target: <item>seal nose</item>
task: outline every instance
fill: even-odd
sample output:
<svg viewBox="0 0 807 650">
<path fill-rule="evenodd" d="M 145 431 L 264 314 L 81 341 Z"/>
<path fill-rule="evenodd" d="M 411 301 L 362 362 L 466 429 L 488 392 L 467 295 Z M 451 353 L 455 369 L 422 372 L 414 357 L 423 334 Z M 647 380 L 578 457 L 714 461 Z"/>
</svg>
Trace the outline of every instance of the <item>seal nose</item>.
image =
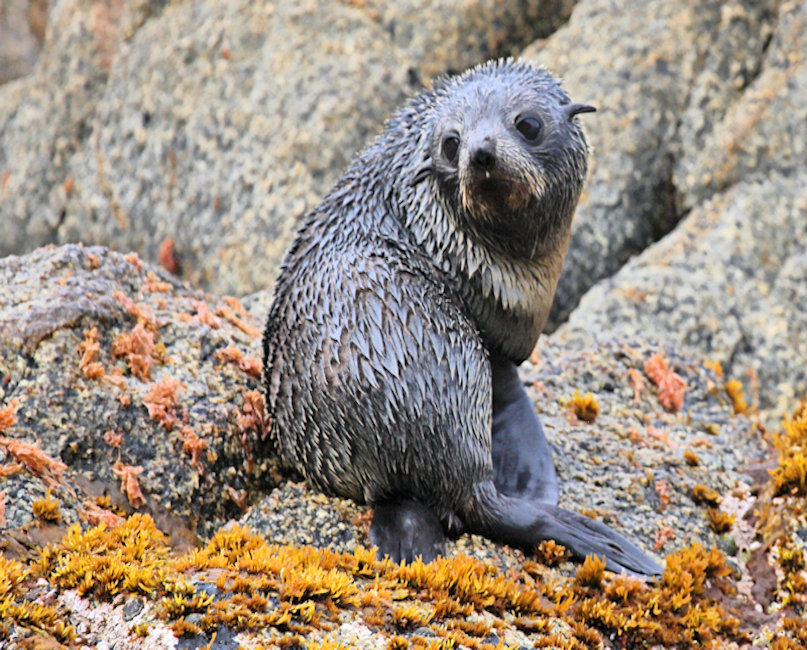
<svg viewBox="0 0 807 650">
<path fill-rule="evenodd" d="M 487 137 L 473 147 L 470 153 L 470 158 L 473 165 L 481 170 L 487 171 L 492 169 L 496 163 L 496 151 L 495 142 L 491 137 Z"/>
</svg>

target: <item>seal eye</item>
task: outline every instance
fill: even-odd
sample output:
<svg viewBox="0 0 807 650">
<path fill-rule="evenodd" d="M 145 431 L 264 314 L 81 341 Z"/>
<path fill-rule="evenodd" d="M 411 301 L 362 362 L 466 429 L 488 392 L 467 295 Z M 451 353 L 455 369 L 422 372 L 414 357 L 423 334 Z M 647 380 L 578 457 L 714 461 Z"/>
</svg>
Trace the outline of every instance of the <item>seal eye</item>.
<svg viewBox="0 0 807 650">
<path fill-rule="evenodd" d="M 539 118 L 531 115 L 526 116 L 520 116 L 516 119 L 515 124 L 516 128 L 527 141 L 531 142 L 535 142 L 540 138 L 542 131 L 542 124 Z"/>
<path fill-rule="evenodd" d="M 458 137 L 452 134 L 445 137 L 442 143 L 442 153 L 446 160 L 452 164 L 456 162 L 460 142 Z"/>
</svg>

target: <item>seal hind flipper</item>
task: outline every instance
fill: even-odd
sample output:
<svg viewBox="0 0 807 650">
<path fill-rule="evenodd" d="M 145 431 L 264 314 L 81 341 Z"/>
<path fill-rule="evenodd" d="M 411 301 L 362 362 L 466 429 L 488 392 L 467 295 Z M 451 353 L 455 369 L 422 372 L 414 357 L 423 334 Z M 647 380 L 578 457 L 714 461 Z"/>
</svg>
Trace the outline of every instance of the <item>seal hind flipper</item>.
<svg viewBox="0 0 807 650">
<path fill-rule="evenodd" d="M 516 366 L 512 361 L 496 354 L 491 354 L 492 390 L 493 394 L 492 441 L 492 460 L 496 490 L 505 495 L 528 498 L 551 505 L 557 505 L 559 493 L 558 482 L 550 448 L 531 402 L 518 376 Z"/>
<path fill-rule="evenodd" d="M 477 486 L 473 502 L 461 515 L 468 532 L 477 533 L 496 541 L 522 547 L 529 548 L 546 539 L 551 539 L 566 547 L 573 557 L 583 558 L 589 554 L 605 558 L 606 569 L 616 572 L 624 571 L 634 575 L 654 576 L 663 573 L 657 563 L 629 540 L 601 522 L 555 506 L 501 494 L 496 489 L 492 481 L 487 481 Z"/>
<path fill-rule="evenodd" d="M 373 518 L 370 530 L 370 543 L 378 548 L 377 553 L 380 558 L 387 556 L 395 562 L 405 561 L 410 562 L 419 557 L 425 562 L 430 562 L 439 555 L 445 555 L 445 537 L 441 523 L 433 511 L 417 500 L 405 498 L 375 504 Z"/>
</svg>

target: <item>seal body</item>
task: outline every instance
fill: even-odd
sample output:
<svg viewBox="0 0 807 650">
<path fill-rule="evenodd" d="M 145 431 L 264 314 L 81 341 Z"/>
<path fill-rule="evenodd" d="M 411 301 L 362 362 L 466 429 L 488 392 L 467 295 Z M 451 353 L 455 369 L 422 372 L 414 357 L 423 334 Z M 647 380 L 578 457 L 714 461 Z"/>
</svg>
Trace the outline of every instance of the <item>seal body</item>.
<svg viewBox="0 0 807 650">
<path fill-rule="evenodd" d="M 588 148 L 576 114 L 594 109 L 573 103 L 550 74 L 522 63 L 495 60 L 438 83 L 413 99 L 389 121 L 380 137 L 356 159 L 319 206 L 307 216 L 282 266 L 264 336 L 264 376 L 273 441 L 282 457 L 321 490 L 375 506 L 371 540 L 395 559 L 431 558 L 442 549 L 443 533 L 476 532 L 513 544 L 530 545 L 549 537 L 567 545 L 573 553 L 606 552 L 609 567 L 654 574 L 658 567 L 629 542 L 601 524 L 557 507 L 557 484 L 548 444 L 514 368 L 531 353 L 547 316 L 568 242 L 571 220 L 586 172 Z"/>
</svg>

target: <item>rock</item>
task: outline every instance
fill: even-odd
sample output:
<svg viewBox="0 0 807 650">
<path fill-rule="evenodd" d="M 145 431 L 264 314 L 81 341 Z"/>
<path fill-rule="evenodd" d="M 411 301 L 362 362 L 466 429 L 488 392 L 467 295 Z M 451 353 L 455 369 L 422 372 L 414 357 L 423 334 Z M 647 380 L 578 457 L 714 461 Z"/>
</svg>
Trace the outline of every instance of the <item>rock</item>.
<svg viewBox="0 0 807 650">
<path fill-rule="evenodd" d="M 549 32 L 571 12 L 572 0 L 518 3 L 468 2 L 458 11 L 453 3 L 380 3 L 378 8 L 366 3 L 275 2 L 111 3 L 64 0 L 53 7 L 51 34 L 36 74 L 21 88 L 0 90 L 0 254 L 19 253 L 49 242 L 103 243 L 124 251 L 135 250 L 200 286 L 240 295 L 270 286 L 297 219 L 312 207 L 353 157 L 381 127 L 389 113 L 433 74 L 464 68 L 487 57 L 500 55 Z"/>
<path fill-rule="evenodd" d="M 807 343 L 801 333 L 807 328 L 805 279 L 807 272 L 807 197 L 804 192 L 807 132 L 807 44 L 800 38 L 807 16 L 807 7 L 802 3 L 783 3 L 779 21 L 760 71 L 703 141 L 699 154 L 689 150 L 676 171 L 685 203 L 694 207 L 677 229 L 587 294 L 563 331 L 563 335 L 591 344 L 600 334 L 651 335 L 683 351 L 722 362 L 726 376 L 742 380 L 756 405 L 766 410 L 769 424 L 778 419 L 807 388 Z"/>
<path fill-rule="evenodd" d="M 0 8 L 0 85 L 25 75 L 31 71 L 39 54 L 45 34 L 45 27 L 47 20 L 47 0 L 5 0 Z"/>
<path fill-rule="evenodd" d="M 631 257 L 673 229 L 689 206 L 681 200 L 676 173 L 678 160 L 696 155 L 708 134 L 757 73 L 775 17 L 776 0 L 754 3 L 738 0 L 723 3 L 701 0 L 673 3 L 655 0 L 632 7 L 630 11 L 606 0 L 583 0 L 577 5 L 569 23 L 548 38 L 526 49 L 522 58 L 544 65 L 561 76 L 574 101 L 597 105 L 598 113 L 581 117 L 594 149 L 590 176 L 575 217 L 571 242 L 548 325 L 551 330 L 564 321 L 583 293 L 598 280 L 612 274 Z"/>
<path fill-rule="evenodd" d="M 260 428 L 263 416 L 253 410 L 263 402 L 258 392 L 260 322 L 240 310 L 237 301 L 205 295 L 140 262 L 136 256 L 125 257 L 102 248 L 70 245 L 60 248 L 42 249 L 23 257 L 9 256 L 0 261 L 0 405 L 14 405 L 17 424 L 1 435 L 38 446 L 49 457 L 68 466 L 67 485 L 53 495 L 63 505 L 65 525 L 80 520 L 97 523 L 103 512 L 89 503 L 106 493 L 112 500 L 104 506 L 120 513 L 139 508 L 181 532 L 207 534 L 241 511 L 257 492 L 273 485 L 271 459 L 262 465 L 256 464 L 252 450 L 263 434 L 248 441 L 250 428 Z M 4 480 L 5 497 L 14 501 L 6 511 L 7 526 L 18 529 L 32 522 L 31 501 L 43 496 L 47 472 L 31 472 L 27 465 Z M 5 449 L 6 463 L 14 453 Z"/>
</svg>

